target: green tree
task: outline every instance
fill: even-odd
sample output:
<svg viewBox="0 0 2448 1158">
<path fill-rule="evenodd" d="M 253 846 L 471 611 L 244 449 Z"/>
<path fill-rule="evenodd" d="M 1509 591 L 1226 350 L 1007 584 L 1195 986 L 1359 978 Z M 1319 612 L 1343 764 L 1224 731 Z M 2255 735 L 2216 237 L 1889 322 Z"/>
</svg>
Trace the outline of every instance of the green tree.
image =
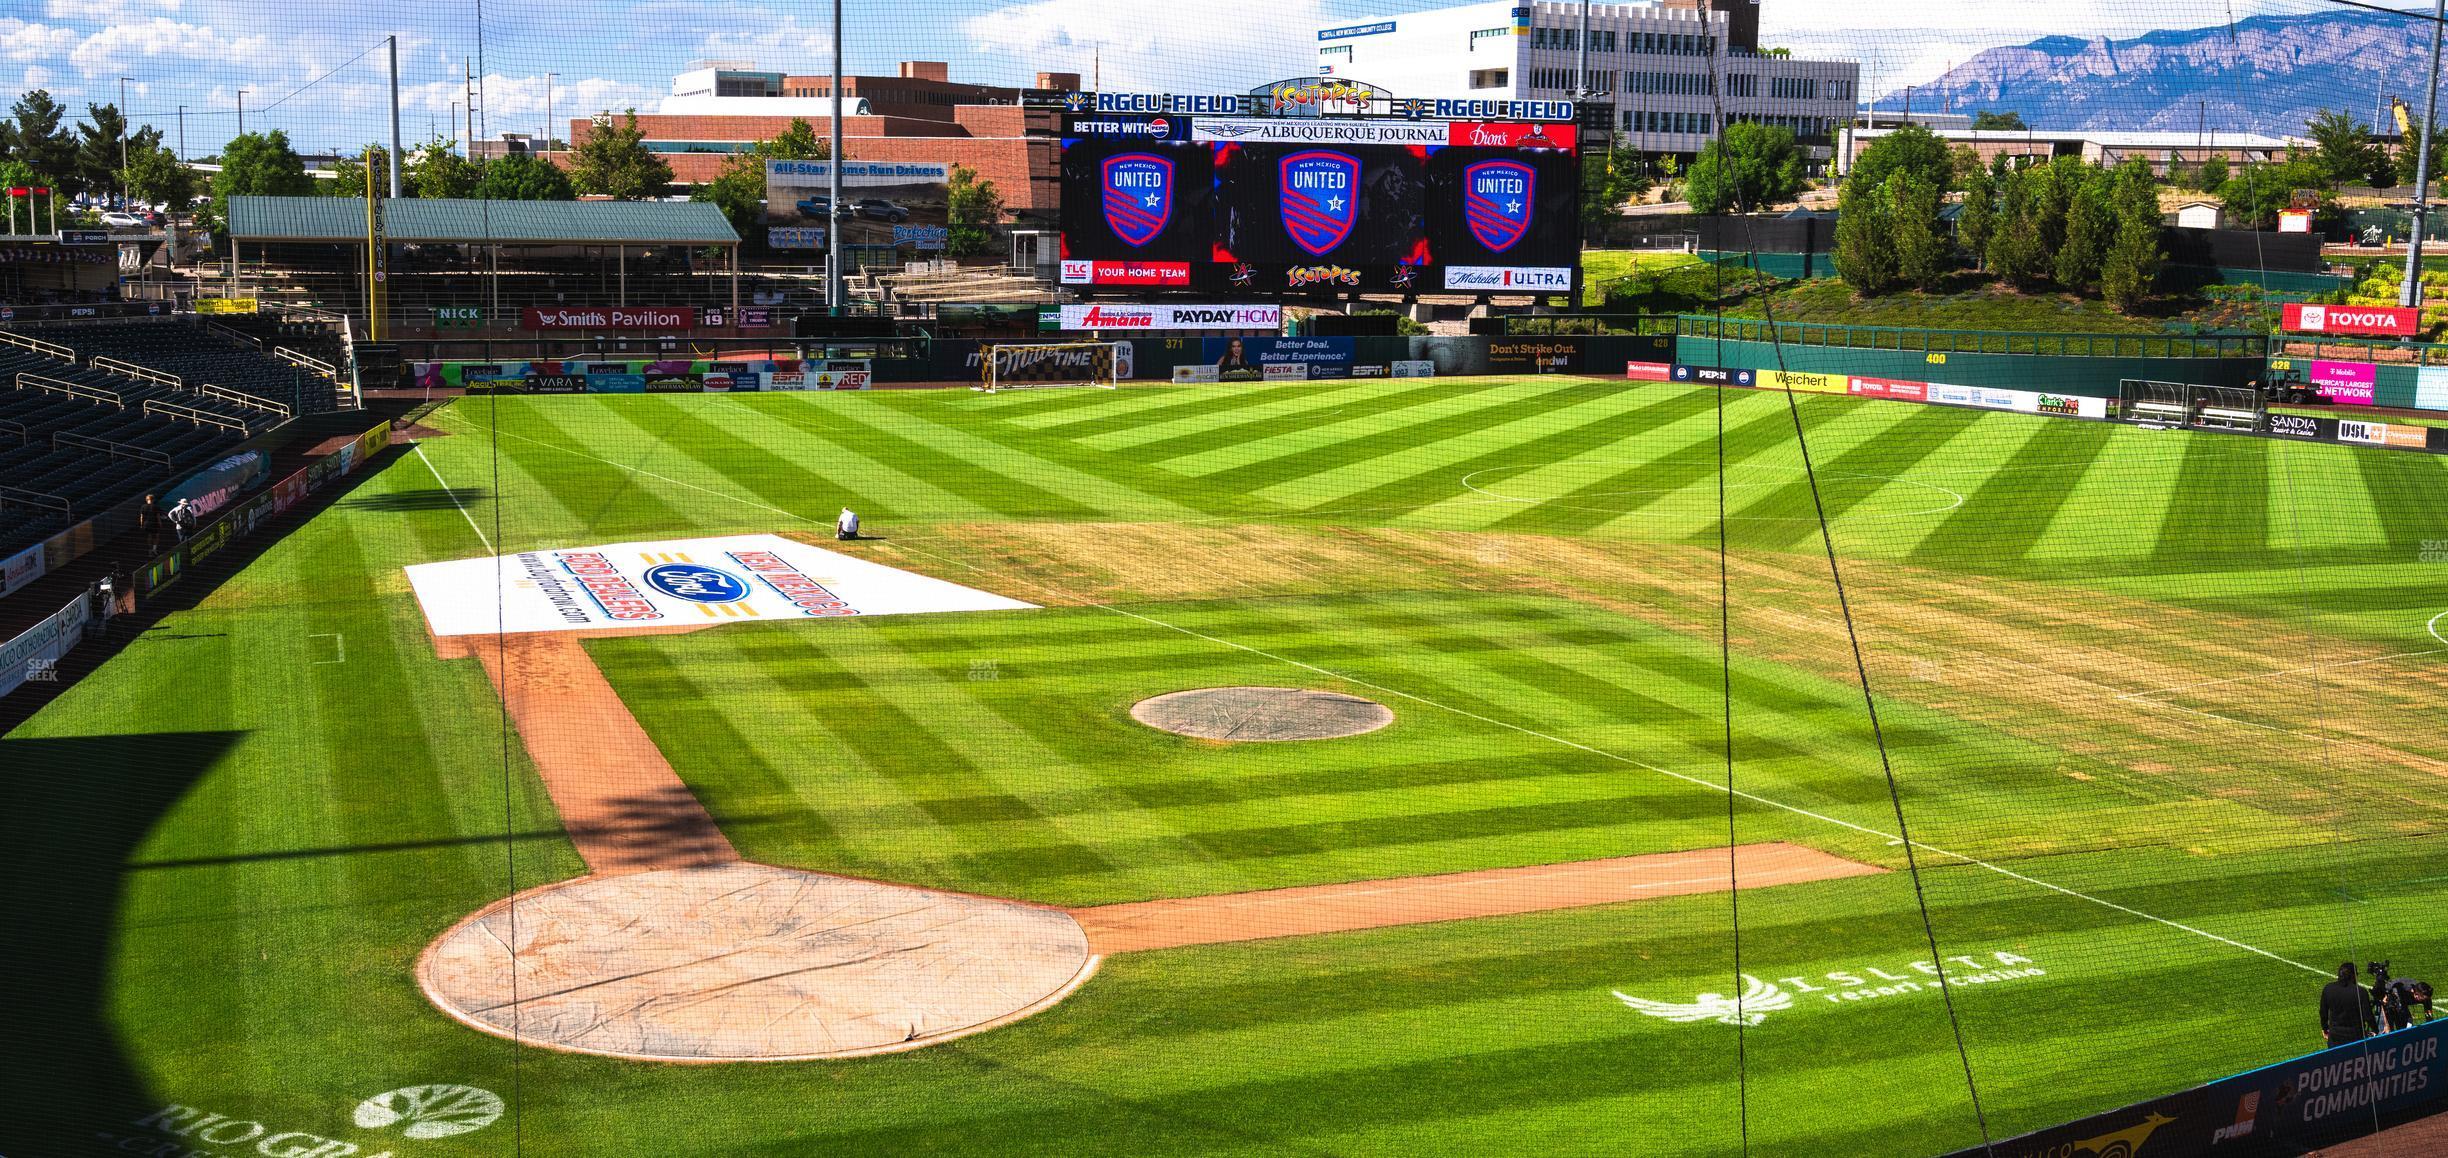
<svg viewBox="0 0 2448 1158">
<path fill-rule="evenodd" d="M 26 164 L 40 178 L 34 184 L 56 186 L 69 184 L 75 177 L 76 147 L 72 134 L 60 125 L 67 111 L 46 90 L 34 89 L 21 95 L 11 106 L 9 141 L 12 157 Z"/>
<path fill-rule="evenodd" d="M 2141 307 L 2155 290 L 2166 259 L 2161 243 L 2162 227 L 2155 186 L 2147 161 L 2131 160 L 2118 167 L 2113 176 L 2113 201 L 2117 235 L 2104 256 L 2101 273 L 2102 296 L 2123 312 L 2132 313 Z"/>
<path fill-rule="evenodd" d="M 2112 175 L 2106 171 L 2091 168 L 2080 176 L 2078 185 L 2069 199 L 2063 242 L 2054 250 L 2053 279 L 2062 287 L 2073 292 L 2086 292 L 2099 284 L 2104 258 L 2119 232 L 2120 222 L 2111 194 Z"/>
<path fill-rule="evenodd" d="M 1912 169 L 1918 178 L 1944 191 L 1952 187 L 1953 157 L 1946 142 L 1921 125 L 1909 124 L 1884 133 L 1874 140 L 1854 163 L 1847 180 L 1860 179 L 1871 185 L 1883 186 L 1891 174 L 1900 169 Z"/>
<path fill-rule="evenodd" d="M 1976 166 L 1964 179 L 1963 207 L 1956 224 L 1956 237 L 1962 248 L 1977 263 L 1986 269 L 1986 251 L 1998 224 L 1997 183 L 1986 169 Z"/>
<path fill-rule="evenodd" d="M 264 133 L 249 133 L 230 139 L 219 158 L 223 168 L 212 183 L 213 198 L 209 214 L 213 222 L 226 224 L 228 198 L 239 195 L 276 196 L 312 196 L 315 183 L 282 131 L 274 130 Z"/>
<path fill-rule="evenodd" d="M 186 213 L 197 188 L 196 173 L 178 160 L 172 151 L 150 141 L 131 141 L 130 161 L 121 179 L 139 201 L 163 204 L 170 214 Z"/>
<path fill-rule="evenodd" d="M 2307 123 L 2306 134 L 2315 146 L 2311 158 L 2322 178 L 2321 183 L 2331 188 L 2365 180 L 2375 167 L 2369 126 L 2357 120 L 2349 112 L 2323 110 Z"/>
<path fill-rule="evenodd" d="M 1912 169 L 1899 169 L 1889 178 L 1884 197 L 1889 207 L 1897 274 L 1902 280 L 1924 291 L 1937 290 L 1954 268 L 1953 248 L 1940 214 L 1944 191 Z"/>
<path fill-rule="evenodd" d="M 121 167 L 122 136 L 127 130 L 126 119 L 114 105 L 89 105 L 87 120 L 77 126 L 78 139 L 75 148 L 73 187 L 84 192 L 116 192 L 118 174 Z"/>
<path fill-rule="evenodd" d="M 1582 224 L 1585 239 L 1592 244 L 1602 244 L 1606 227 L 1618 218 L 1625 203 L 1650 187 L 1645 167 L 1635 155 L 1623 149 L 1609 149 L 1599 152 L 1585 153 L 1582 162 L 1583 193 L 1582 204 Z"/>
<path fill-rule="evenodd" d="M 2394 183 L 2401 186 L 2414 185 L 2425 121 L 2420 114 L 2407 110 L 2406 122 L 2411 131 L 2405 134 L 2403 146 L 2394 152 Z M 2448 131 L 2434 126 L 2430 133 L 2430 176 L 2435 183 L 2442 177 L 2442 166 L 2448 163 Z"/>
<path fill-rule="evenodd" d="M 1751 122 L 1737 122 L 1727 125 L 1722 135 L 1705 146 L 1694 162 L 1685 183 L 1685 195 L 1695 212 L 1706 214 L 1755 210 L 1775 202 L 1790 200 L 1804 184 L 1802 160 L 1790 129 Z"/>
<path fill-rule="evenodd" d="M 2191 187 L 2205 193 L 2216 193 L 2231 176 L 2228 162 L 2223 156 L 2213 155 L 2205 159 L 2193 172 Z"/>
<path fill-rule="evenodd" d="M 823 160 L 830 155 L 829 141 L 817 135 L 807 120 L 794 118 L 783 133 L 757 143 L 729 159 L 716 177 L 695 189 L 691 199 L 716 204 L 737 231 L 748 233 L 764 219 L 766 191 L 766 162 L 770 160 Z"/>
<path fill-rule="evenodd" d="M 435 139 L 416 151 L 415 157 L 403 171 L 403 191 L 413 197 L 428 199 L 464 199 L 474 195 L 484 167 L 460 155 L 455 148 L 456 142 Z"/>
<path fill-rule="evenodd" d="M 1003 216 L 1003 201 L 993 182 L 978 180 L 975 170 L 957 164 L 951 167 L 947 188 L 947 216 L 949 227 L 949 254 L 956 257 L 969 256 L 992 252 L 997 244 L 993 230 Z"/>
<path fill-rule="evenodd" d="M 674 181 L 671 168 L 645 147 L 634 107 L 617 120 L 607 111 L 596 114 L 587 137 L 571 151 L 570 178 L 576 191 L 624 200 L 637 200 L 658 195 Z"/>
<path fill-rule="evenodd" d="M 576 194 L 569 177 L 557 166 L 540 157 L 524 153 L 510 153 L 484 164 L 471 195 L 479 199 L 533 201 L 572 201 Z"/>
<path fill-rule="evenodd" d="M 2047 166 L 2034 166 L 2010 175 L 2003 188 L 1997 225 L 1986 247 L 1987 264 L 1992 274 L 2023 290 L 2036 286 L 2049 273 L 2050 254 L 2042 238 L 2038 201 L 2042 195 L 2040 186 L 2051 180 Z"/>
<path fill-rule="evenodd" d="M 388 197 L 390 166 L 389 150 L 379 145 L 369 145 L 353 154 L 344 154 L 334 161 L 331 168 L 335 175 L 333 180 L 319 183 L 322 192 L 335 197 L 363 197 L 367 188 L 367 156 L 371 156 L 375 196 Z M 403 174 L 402 193 L 414 195 L 406 183 L 407 175 Z"/>
<path fill-rule="evenodd" d="M 1969 126 L 1976 131 L 2026 131 L 2029 127 L 2023 120 L 2017 111 L 2000 112 L 1984 110 L 1977 113 Z"/>
<path fill-rule="evenodd" d="M 1839 214 L 1835 234 L 1837 270 L 1843 281 L 1857 293 L 1869 298 L 1892 290 L 1899 276 L 1899 259 L 1888 185 L 1872 185 L 1857 178 L 1846 179 L 1839 190 Z"/>
<path fill-rule="evenodd" d="M 2218 193 L 2230 222 L 2247 229 L 2268 229 L 2275 225 L 2279 211 L 2289 206 L 2297 190 L 2319 190 L 2325 183 L 2325 175 L 2316 159 L 2304 157 L 2277 164 L 2247 165 L 2222 185 Z"/>
</svg>

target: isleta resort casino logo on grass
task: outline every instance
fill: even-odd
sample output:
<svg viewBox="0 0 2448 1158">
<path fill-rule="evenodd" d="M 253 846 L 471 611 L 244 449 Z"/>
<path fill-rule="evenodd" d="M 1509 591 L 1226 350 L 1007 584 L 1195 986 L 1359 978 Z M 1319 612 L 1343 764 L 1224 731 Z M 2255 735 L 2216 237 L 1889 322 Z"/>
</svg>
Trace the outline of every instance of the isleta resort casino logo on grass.
<svg viewBox="0 0 2448 1158">
<path fill-rule="evenodd" d="M 1904 963 L 1902 974 L 1876 967 L 1763 980 L 1748 974 L 1741 975 L 1743 987 L 1739 998 L 1705 991 L 1686 1002 L 1655 1000 L 1612 990 L 1613 996 L 1629 1008 L 1645 1015 L 1683 1024 L 1710 1022 L 1727 1025 L 1758 1026 L 1770 1013 L 1791 1010 L 1810 1004 L 1813 998 L 1840 1005 L 1939 991 L 1941 965 L 1925 959 Z M 1946 983 L 1957 985 L 1983 985 L 2016 981 L 2046 975 L 2031 958 L 1996 950 L 1985 955 L 1946 956 Z"/>
<path fill-rule="evenodd" d="M 185 1105 L 170 1105 L 133 1121 L 133 1132 L 95 1131 L 95 1139 L 129 1153 L 197 1158 L 259 1154 L 268 1158 L 406 1158 L 418 1148 L 390 1149 L 389 1144 L 398 1139 L 429 1141 L 475 1132 L 495 1123 L 507 1111 L 505 1101 L 492 1091 L 460 1083 L 430 1083 L 395 1088 L 364 1099 L 349 1112 L 352 1123 L 369 1134 L 345 1138 L 346 1130 L 319 1125 L 313 1130 L 286 1128 L 292 1123 L 272 1123 Z"/>
</svg>

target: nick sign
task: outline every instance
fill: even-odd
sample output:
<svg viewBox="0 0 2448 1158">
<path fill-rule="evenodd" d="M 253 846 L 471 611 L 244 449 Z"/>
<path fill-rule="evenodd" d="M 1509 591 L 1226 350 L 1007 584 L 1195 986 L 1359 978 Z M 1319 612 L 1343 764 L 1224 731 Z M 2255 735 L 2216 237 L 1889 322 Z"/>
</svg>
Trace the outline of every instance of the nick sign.
<svg viewBox="0 0 2448 1158">
<path fill-rule="evenodd" d="M 2409 337 L 2420 330 L 2420 311 L 2414 308 L 2358 306 L 2287 304 L 2284 308 L 2283 327 L 2292 332 L 2331 334 Z"/>
</svg>

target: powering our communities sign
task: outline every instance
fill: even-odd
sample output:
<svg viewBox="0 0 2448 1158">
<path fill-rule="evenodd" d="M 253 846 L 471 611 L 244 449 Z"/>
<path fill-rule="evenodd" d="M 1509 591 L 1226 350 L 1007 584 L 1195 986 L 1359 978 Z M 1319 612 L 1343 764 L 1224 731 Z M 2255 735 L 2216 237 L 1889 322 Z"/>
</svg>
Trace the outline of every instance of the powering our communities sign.
<svg viewBox="0 0 2448 1158">
<path fill-rule="evenodd" d="M 780 620 L 939 612 L 1026 609 L 1030 604 L 775 536 L 758 535 L 529 551 L 514 555 L 410 566 L 406 572 L 435 636 L 700 626 L 723 621 Z"/>
</svg>

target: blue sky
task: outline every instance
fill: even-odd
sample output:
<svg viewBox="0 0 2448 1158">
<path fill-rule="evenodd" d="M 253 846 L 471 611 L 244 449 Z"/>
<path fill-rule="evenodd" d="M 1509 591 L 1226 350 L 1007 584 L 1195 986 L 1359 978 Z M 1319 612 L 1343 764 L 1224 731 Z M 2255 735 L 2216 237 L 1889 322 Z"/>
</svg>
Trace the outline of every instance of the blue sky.
<svg viewBox="0 0 2448 1158">
<path fill-rule="evenodd" d="M 284 128 L 301 148 L 349 147 L 383 134 L 383 36 L 400 36 L 407 139 L 447 130 L 464 60 L 478 55 L 477 14 L 481 8 L 487 132 L 542 130 L 549 72 L 559 118 L 633 104 L 650 112 L 685 62 L 708 57 L 754 60 L 767 69 L 814 72 L 828 67 L 830 5 L 809 0 L 545 0 L 431 0 L 0 0 L 0 91 L 46 87 L 80 113 L 86 101 L 115 102 L 119 76 L 131 77 L 129 108 L 174 135 L 175 107 L 185 104 L 188 149 L 207 154 L 236 129 L 237 90 L 244 89 L 248 128 Z M 845 11 L 845 45 L 850 72 L 888 72 L 899 59 L 947 59 L 956 79 L 1026 83 L 1039 69 L 1089 72 L 1099 58 L 1108 89 L 1231 90 L 1309 70 L 1315 25 L 1382 15 L 1419 6 L 1397 0 L 1267 0 L 1198 5 L 1177 0 L 854 0 Z M 2024 42 L 2043 34 L 2112 35 L 2223 23 L 2232 9 L 2227 0 L 2044 0 L 2008 6 L 1903 0 L 1764 0 L 1763 39 L 1801 52 L 1865 60 L 1876 89 L 1926 80 L 1987 46 Z M 2234 14 L 2321 9 L 2316 0 L 2234 0 Z"/>
</svg>

